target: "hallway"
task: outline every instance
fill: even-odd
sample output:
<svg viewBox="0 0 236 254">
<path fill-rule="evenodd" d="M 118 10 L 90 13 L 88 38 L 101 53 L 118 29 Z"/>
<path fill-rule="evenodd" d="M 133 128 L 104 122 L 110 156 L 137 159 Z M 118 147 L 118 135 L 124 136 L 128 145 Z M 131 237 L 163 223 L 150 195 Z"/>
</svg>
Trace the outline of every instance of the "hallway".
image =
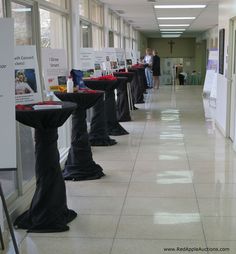
<svg viewBox="0 0 236 254">
<path fill-rule="evenodd" d="M 57 234 L 30 234 L 24 235 L 24 231 L 17 231 L 21 243 L 21 252 L 25 254 L 67 254 L 136 254 L 189 253 L 174 251 L 164 251 L 164 248 L 200 248 L 230 248 L 230 252 L 224 253 L 236 253 L 236 155 L 229 140 L 225 140 L 215 127 L 213 121 L 209 118 L 205 119 L 201 94 L 203 87 L 195 86 L 177 87 L 175 92 L 171 86 L 162 86 L 159 92 L 150 92 L 146 96 L 146 104 L 137 105 L 140 109 L 132 114 L 134 121 L 123 124 L 130 132 L 129 136 L 117 137 L 118 145 L 106 148 L 102 147 L 93 148 L 94 158 L 103 168 L 107 176 L 100 180 L 84 182 L 66 182 L 69 207 L 77 211 L 79 215 L 71 225 L 71 231 Z M 197 251 L 193 253 L 221 253 L 211 252 Z"/>
</svg>

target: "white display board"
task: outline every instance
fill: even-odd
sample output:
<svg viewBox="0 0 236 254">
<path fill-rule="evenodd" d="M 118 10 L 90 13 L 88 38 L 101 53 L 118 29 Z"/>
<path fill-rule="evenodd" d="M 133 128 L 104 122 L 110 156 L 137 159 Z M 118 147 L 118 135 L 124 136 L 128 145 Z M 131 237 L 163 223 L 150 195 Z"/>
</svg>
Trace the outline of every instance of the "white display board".
<svg viewBox="0 0 236 254">
<path fill-rule="evenodd" d="M 85 71 L 94 69 L 95 61 L 95 53 L 93 48 L 81 48 L 80 50 L 80 54 L 79 69 Z"/>
<path fill-rule="evenodd" d="M 69 72 L 68 68 L 66 52 L 64 49 L 57 49 L 43 48 L 42 51 L 43 74 L 46 90 L 50 91 L 50 87 L 58 85 L 65 85 L 67 81 L 67 77 L 69 76 Z"/>
<path fill-rule="evenodd" d="M 211 49 L 213 50 L 209 50 L 209 55 L 207 69 L 206 74 L 203 91 L 203 94 L 212 96 L 214 97 L 211 97 L 216 99 L 217 81 L 217 75 L 218 57 L 218 50 L 216 49 Z"/>
<path fill-rule="evenodd" d="M 16 104 L 27 104 L 36 103 L 42 101 L 42 96 L 40 80 L 39 75 L 39 71 L 36 50 L 36 46 L 16 46 L 15 49 L 15 94 Z"/>
<path fill-rule="evenodd" d="M 94 54 L 95 54 L 95 58 L 94 69 L 95 69 L 94 74 L 95 77 L 101 76 L 103 71 L 106 71 L 106 57 L 104 52 L 100 51 L 95 51 Z"/>
<path fill-rule="evenodd" d="M 116 48 L 115 50 L 118 63 L 119 68 L 125 68 L 126 64 L 125 51 L 125 50 L 120 48 Z"/>
<path fill-rule="evenodd" d="M 15 114 L 15 95 L 14 72 L 14 24 L 13 19 L 0 19 L 0 75 L 1 79 L 0 94 L 0 112 L 1 120 L 0 143 L 0 170 L 9 169 L 16 169 L 16 137 Z"/>
<path fill-rule="evenodd" d="M 104 52 L 106 59 L 106 65 L 107 71 L 116 70 L 118 69 L 118 62 L 115 48 L 104 48 L 103 47 L 102 52 Z"/>
</svg>

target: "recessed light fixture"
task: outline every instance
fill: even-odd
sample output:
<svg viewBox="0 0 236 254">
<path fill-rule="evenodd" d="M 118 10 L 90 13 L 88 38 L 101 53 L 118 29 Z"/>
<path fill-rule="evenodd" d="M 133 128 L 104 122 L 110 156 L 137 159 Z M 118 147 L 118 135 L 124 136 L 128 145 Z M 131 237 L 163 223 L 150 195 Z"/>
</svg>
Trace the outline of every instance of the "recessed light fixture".
<svg viewBox="0 0 236 254">
<path fill-rule="evenodd" d="M 161 20 L 193 20 L 197 18 L 195 17 L 159 17 L 156 19 Z"/>
<path fill-rule="evenodd" d="M 188 27 L 191 25 L 187 24 L 159 24 L 159 27 Z"/>
<path fill-rule="evenodd" d="M 206 8 L 206 5 L 155 5 L 154 8 L 159 9 L 193 9 Z"/>
<path fill-rule="evenodd" d="M 160 29 L 160 31 L 184 31 L 187 29 L 182 28 L 184 29 L 180 28 L 178 29 L 174 28 L 172 29 Z"/>
<path fill-rule="evenodd" d="M 31 8 L 18 8 L 16 9 L 12 9 L 13 12 L 31 12 L 32 11 Z"/>
<path fill-rule="evenodd" d="M 163 38 L 177 38 L 181 36 L 180 34 L 164 34 L 160 36 Z"/>
<path fill-rule="evenodd" d="M 179 31 L 181 32 L 176 32 L 172 31 L 171 30 L 171 34 L 182 34 L 184 32 Z M 161 34 L 169 34 L 170 32 L 168 31 L 161 31 Z"/>
</svg>

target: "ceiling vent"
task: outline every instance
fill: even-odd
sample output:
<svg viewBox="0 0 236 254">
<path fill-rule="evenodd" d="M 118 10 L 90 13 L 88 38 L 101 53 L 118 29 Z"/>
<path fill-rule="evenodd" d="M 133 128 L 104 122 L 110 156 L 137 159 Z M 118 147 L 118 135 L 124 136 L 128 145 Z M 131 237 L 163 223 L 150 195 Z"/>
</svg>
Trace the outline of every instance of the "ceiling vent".
<svg viewBox="0 0 236 254">
<path fill-rule="evenodd" d="M 147 2 L 156 3 L 156 0 L 147 0 Z"/>
</svg>

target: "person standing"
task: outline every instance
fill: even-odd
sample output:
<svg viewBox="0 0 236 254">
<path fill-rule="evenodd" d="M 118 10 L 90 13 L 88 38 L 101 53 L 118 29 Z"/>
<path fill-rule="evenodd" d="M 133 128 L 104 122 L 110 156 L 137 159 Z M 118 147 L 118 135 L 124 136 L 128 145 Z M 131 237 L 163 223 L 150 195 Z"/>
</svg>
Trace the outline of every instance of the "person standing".
<svg viewBox="0 0 236 254">
<path fill-rule="evenodd" d="M 147 82 L 147 84 L 148 88 L 152 88 L 153 87 L 153 83 L 152 68 L 152 50 L 149 48 L 147 48 L 146 51 L 146 56 L 144 58 L 144 63 L 146 67 L 145 68 L 145 74 Z"/>
<path fill-rule="evenodd" d="M 153 87 L 157 89 L 159 89 L 160 83 L 160 78 L 159 80 L 160 74 L 160 57 L 158 56 L 158 52 L 157 50 L 153 50 L 153 57 L 152 64 L 153 80 Z"/>
</svg>

